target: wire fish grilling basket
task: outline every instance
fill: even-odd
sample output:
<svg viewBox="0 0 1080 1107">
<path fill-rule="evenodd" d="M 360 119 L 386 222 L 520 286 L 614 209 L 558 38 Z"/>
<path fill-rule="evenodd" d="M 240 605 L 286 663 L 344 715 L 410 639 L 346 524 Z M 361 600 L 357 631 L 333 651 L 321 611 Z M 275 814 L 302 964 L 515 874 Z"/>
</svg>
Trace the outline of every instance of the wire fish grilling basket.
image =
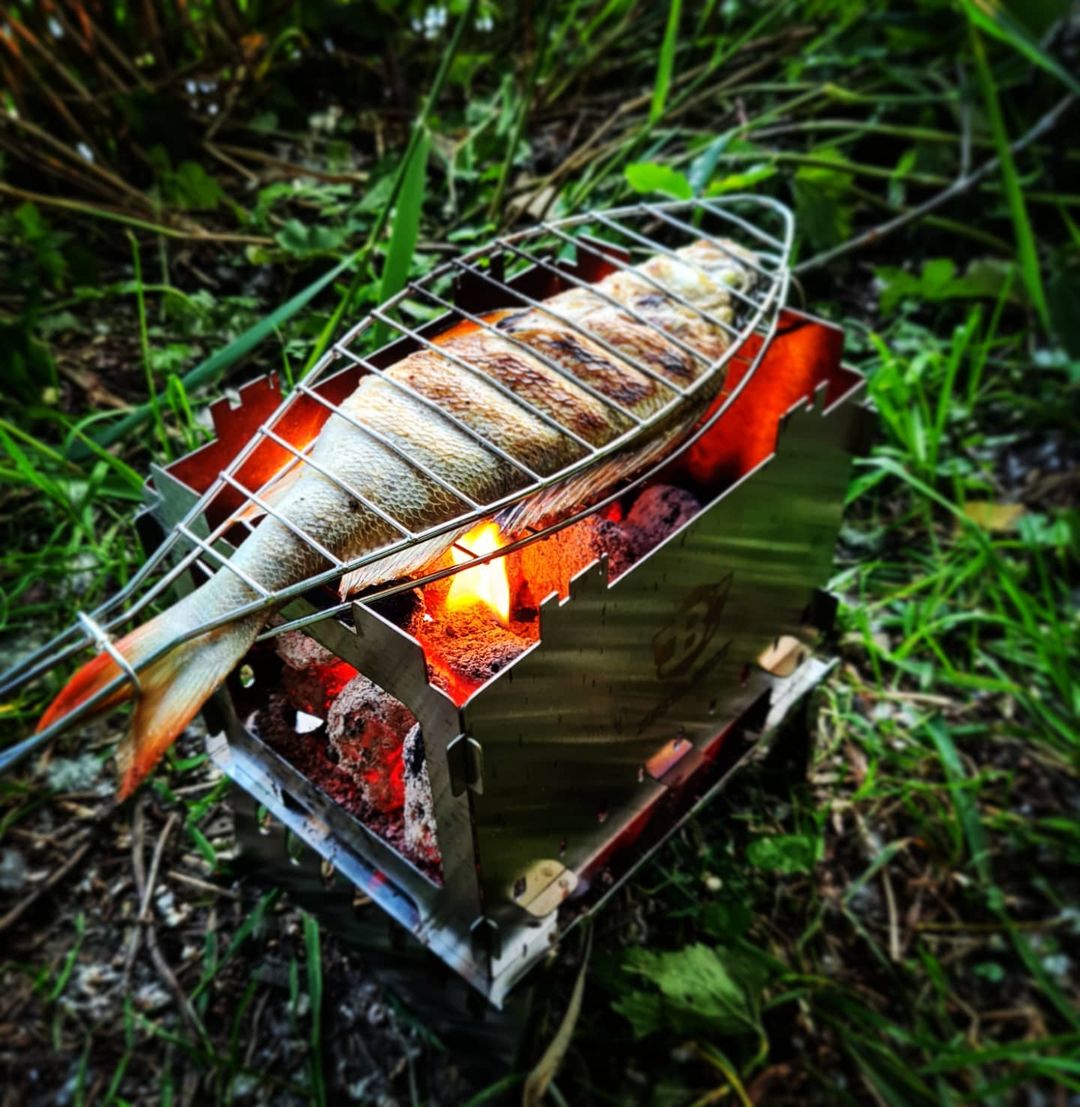
<svg viewBox="0 0 1080 1107">
<path fill-rule="evenodd" d="M 711 200 L 631 205 L 540 224 L 448 261 L 415 281 L 352 327 L 251 435 L 123 589 L 0 677 L 0 692 L 10 697 L 88 648 L 110 654 L 121 674 L 62 718 L 0 754 L 0 771 L 106 704 L 128 682 L 139 696 L 140 671 L 179 643 L 261 610 L 284 610 L 284 619 L 262 633 L 267 638 L 349 608 L 351 600 L 313 616 L 289 617 L 288 602 L 315 588 L 331 586 L 375 563 L 402 564 L 425 545 L 451 540 L 487 518 L 511 521 L 512 541 L 492 553 L 467 552 L 456 564 L 377 586 L 364 594 L 367 600 L 387 596 L 471 567 L 543 539 L 645 482 L 673 453 L 693 443 L 719 420 L 749 383 L 775 335 L 787 295 L 793 225 L 789 210 L 767 197 L 734 196 Z M 387 435 L 343 408 L 342 403 L 365 373 L 380 378 L 516 470 L 521 478 L 512 492 L 490 502 L 479 502 Z M 427 349 L 449 360 L 573 443 L 574 459 L 554 473 L 539 474 L 440 403 L 386 371 L 410 352 Z M 449 495 L 461 509 L 432 526 L 417 530 L 312 458 L 313 435 L 300 442 L 295 429 L 320 425 L 332 417 L 343 419 Z M 593 444 L 551 414 L 437 343 L 437 336 L 463 323 L 526 351 L 619 417 L 626 429 L 602 445 Z M 387 525 L 396 537 L 354 559 L 344 560 L 275 509 L 268 493 L 284 470 L 306 466 L 320 473 Z M 643 417 L 491 322 L 489 312 L 506 309 L 539 311 L 656 382 L 664 402 Z M 235 573 L 254 597 L 243 605 L 214 615 L 134 666 L 116 648 L 113 641 L 145 618 L 191 571 Z M 545 297 L 574 287 L 587 290 L 675 346 L 700 368 L 694 378 L 683 385 L 616 349 L 585 322 L 562 315 Z M 730 287 L 731 312 L 715 315 L 634 266 L 655 255 L 688 265 L 675 251 L 702 239 L 753 275 L 744 288 Z M 286 587 L 271 587 L 232 561 L 237 525 L 251 529 L 260 515 L 274 518 L 320 557 L 326 568 Z M 630 270 L 661 294 L 727 336 L 723 353 L 716 358 L 602 292 L 594 283 L 608 273 Z M 566 487 L 581 488 L 578 506 L 538 525 L 512 526 L 524 506 Z M 590 475 L 648 438 L 656 445 L 617 487 L 590 491 Z M 732 383 L 716 387 L 737 355 L 747 364 Z M 697 405 L 701 412 L 696 422 L 678 418 Z"/>
</svg>

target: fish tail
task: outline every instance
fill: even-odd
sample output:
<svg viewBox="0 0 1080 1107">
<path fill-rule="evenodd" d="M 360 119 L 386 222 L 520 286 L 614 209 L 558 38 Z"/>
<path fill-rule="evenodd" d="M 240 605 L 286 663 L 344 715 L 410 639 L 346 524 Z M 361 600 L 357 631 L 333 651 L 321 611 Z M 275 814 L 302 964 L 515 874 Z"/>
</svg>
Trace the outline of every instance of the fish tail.
<svg viewBox="0 0 1080 1107">
<path fill-rule="evenodd" d="M 195 624 L 197 604 L 193 594 L 116 642 L 115 649 L 138 672 L 139 688 L 128 731 L 116 751 L 119 778 L 118 800 L 127 799 L 149 773 L 252 644 L 262 624 L 261 616 L 236 621 L 168 647 Z M 39 731 L 67 715 L 121 675 L 121 668 L 109 653 L 102 652 L 79 669 L 45 712 L 38 724 Z M 95 709 L 100 711 L 131 700 L 133 693 L 131 682 L 126 681 Z M 162 649 L 167 651 L 144 668 L 138 666 Z"/>
</svg>

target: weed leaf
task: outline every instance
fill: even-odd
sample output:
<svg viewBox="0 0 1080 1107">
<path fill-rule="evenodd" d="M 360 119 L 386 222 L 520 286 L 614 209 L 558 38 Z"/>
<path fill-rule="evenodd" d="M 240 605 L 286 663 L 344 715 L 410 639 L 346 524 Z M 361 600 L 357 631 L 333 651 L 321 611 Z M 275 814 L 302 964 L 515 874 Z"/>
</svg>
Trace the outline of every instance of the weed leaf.
<svg viewBox="0 0 1080 1107">
<path fill-rule="evenodd" d="M 789 873 L 810 871 L 814 864 L 816 849 L 815 841 L 807 835 L 774 835 L 755 840 L 747 847 L 747 858 L 755 867 L 781 873 Z"/>
<path fill-rule="evenodd" d="M 677 199 L 689 199 L 693 194 L 691 183 L 684 174 L 665 164 L 641 162 L 628 165 L 624 171 L 627 182 L 634 191 L 641 193 L 659 192 Z"/>
<path fill-rule="evenodd" d="M 644 978 L 658 988 L 658 993 L 637 990 L 629 992 L 614 1004 L 614 1008 L 628 1018 L 639 1038 L 657 1029 L 668 1028 L 681 1033 L 704 1031 L 727 1033 L 758 1032 L 761 992 L 766 974 L 760 961 L 741 950 L 733 948 L 712 948 L 698 943 L 678 951 L 659 953 L 643 949 L 630 950 L 623 961 L 624 973 Z"/>
</svg>

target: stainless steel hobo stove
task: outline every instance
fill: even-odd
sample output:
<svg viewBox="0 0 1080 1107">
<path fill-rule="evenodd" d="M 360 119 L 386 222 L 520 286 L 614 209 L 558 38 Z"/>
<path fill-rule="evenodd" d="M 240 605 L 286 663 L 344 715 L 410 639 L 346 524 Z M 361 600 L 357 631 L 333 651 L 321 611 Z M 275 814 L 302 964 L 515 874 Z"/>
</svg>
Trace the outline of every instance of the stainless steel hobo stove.
<svg viewBox="0 0 1080 1107">
<path fill-rule="evenodd" d="M 231 521 L 245 501 L 272 512 L 257 493 L 286 460 L 304 464 L 313 432 L 369 372 L 377 374 L 456 323 L 488 327 L 486 312 L 530 304 L 701 237 L 754 250 L 754 292 L 738 295 L 729 348 L 714 369 L 727 372 L 723 389 L 677 452 L 604 499 L 541 530 L 509 534 L 495 550 L 464 549 L 463 557 L 343 602 L 334 589 L 343 567 L 265 600 L 280 606 L 280 618 L 209 706 L 209 754 L 236 786 L 239 842 L 266 878 L 306 898 L 332 926 L 352 916 L 354 903 L 371 901 L 496 1006 L 568 929 L 591 912 L 687 818 L 718 791 L 734 768 L 782 732 L 833 663 L 816 653 L 836 607 L 826 592 L 851 455 L 863 434 L 859 376 L 841 365 L 838 329 L 785 306 L 792 219 L 784 207 L 762 198 L 641 205 L 585 215 L 510 236 L 449 263 L 409 287 L 345 336 L 285 404 L 274 379 L 257 380 L 210 409 L 217 439 L 170 466 L 153 470 L 142 527 L 150 543 L 164 538 L 161 571 L 182 589 L 202 571 L 219 569 L 242 536 Z M 362 673 L 417 723 L 398 774 L 423 772 L 429 844 L 424 859 L 403 847 L 409 810 L 372 812 L 344 801 L 325 775 L 316 778 L 267 733 L 267 704 L 283 704 L 282 682 L 297 681 L 271 640 L 287 632 L 319 648 L 323 669 Z M 442 680 L 430 630 L 454 577 L 501 562 L 533 589 L 527 644 L 462 685 Z M 632 555 L 599 548 L 594 536 L 625 530 L 654 504 L 680 505 L 666 529 L 646 523 Z M 293 703 L 279 711 L 294 742 L 326 750 L 326 711 Z M 497 518 L 504 505 L 471 505 L 456 522 Z M 547 595 L 537 582 L 556 563 L 570 566 Z M 430 537 L 405 532 L 401 546 Z"/>
</svg>

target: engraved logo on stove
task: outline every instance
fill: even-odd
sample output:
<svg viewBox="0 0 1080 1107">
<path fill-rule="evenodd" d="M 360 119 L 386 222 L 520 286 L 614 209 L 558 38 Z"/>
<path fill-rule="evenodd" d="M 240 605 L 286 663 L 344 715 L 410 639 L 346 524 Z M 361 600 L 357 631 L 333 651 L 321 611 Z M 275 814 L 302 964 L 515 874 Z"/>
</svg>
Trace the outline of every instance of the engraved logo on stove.
<svg viewBox="0 0 1080 1107">
<path fill-rule="evenodd" d="M 719 629 L 722 615 L 733 581 L 733 573 L 729 573 L 718 582 L 700 585 L 687 594 L 671 622 L 654 636 L 652 644 L 657 674 L 660 679 L 676 679 L 691 672 Z"/>
</svg>

